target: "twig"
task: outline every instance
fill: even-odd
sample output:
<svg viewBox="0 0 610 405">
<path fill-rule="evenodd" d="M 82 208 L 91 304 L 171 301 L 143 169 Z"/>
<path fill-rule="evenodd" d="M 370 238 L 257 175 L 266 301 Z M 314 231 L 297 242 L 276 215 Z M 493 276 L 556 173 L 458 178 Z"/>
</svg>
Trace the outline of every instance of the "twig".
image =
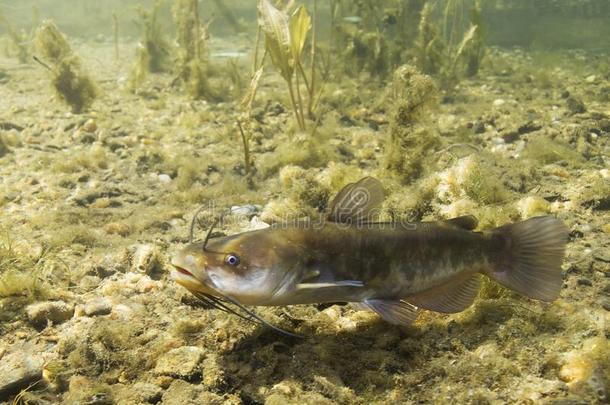
<svg viewBox="0 0 610 405">
<path fill-rule="evenodd" d="M 45 68 L 50 71 L 52 71 L 52 68 L 37 57 L 38 56 L 33 55 L 32 57 L 34 61 L 38 63 Z"/>
<path fill-rule="evenodd" d="M 244 147 L 245 170 L 246 176 L 249 175 L 250 171 L 250 157 L 249 142 L 249 138 L 245 133 L 242 127 L 241 122 L 238 118 L 237 122 L 237 125 L 239 129 Z"/>
<path fill-rule="evenodd" d="M 317 0 L 314 0 L 313 6 L 314 8 L 313 12 L 312 33 L 311 58 L 311 86 L 309 88 L 309 95 L 308 112 L 310 119 L 313 119 L 313 102 L 315 90 L 315 73 L 316 39 L 317 39 L 316 32 L 317 10 Z"/>
<path fill-rule="evenodd" d="M 118 61 L 120 56 L 119 55 L 119 48 L 118 41 L 119 32 L 118 21 L 118 17 L 116 13 L 113 13 L 112 18 L 113 16 L 114 34 L 114 45 L 115 57 L 115 61 Z"/>
</svg>

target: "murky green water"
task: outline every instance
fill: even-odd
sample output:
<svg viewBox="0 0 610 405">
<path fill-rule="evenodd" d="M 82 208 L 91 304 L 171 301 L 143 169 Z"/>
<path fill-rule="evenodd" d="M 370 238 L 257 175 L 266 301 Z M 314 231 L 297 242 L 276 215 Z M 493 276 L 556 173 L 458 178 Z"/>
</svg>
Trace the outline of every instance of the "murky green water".
<svg viewBox="0 0 610 405">
<path fill-rule="evenodd" d="M 510 1 L 423 0 L 267 2 L 167 0 L 163 2 L 0 1 L 0 403 L 230 404 L 475 403 L 606 403 L 609 395 L 610 255 L 610 161 L 610 3 L 604 0 Z M 273 325 L 306 337 L 294 338 L 205 305 L 170 277 L 171 258 L 188 243 L 192 216 L 203 206 L 194 227 L 194 239 L 201 240 L 219 217 L 211 238 L 231 235 L 291 220 L 325 218 L 331 200 L 345 185 L 369 175 L 380 180 L 387 195 L 377 215 L 381 221 L 435 221 L 469 214 L 478 217 L 478 232 L 541 215 L 553 215 L 569 227 L 559 299 L 547 304 L 525 298 L 485 279 L 472 306 L 451 316 L 424 310 L 411 326 L 393 326 L 372 313 L 344 303 L 250 308 Z"/>
</svg>

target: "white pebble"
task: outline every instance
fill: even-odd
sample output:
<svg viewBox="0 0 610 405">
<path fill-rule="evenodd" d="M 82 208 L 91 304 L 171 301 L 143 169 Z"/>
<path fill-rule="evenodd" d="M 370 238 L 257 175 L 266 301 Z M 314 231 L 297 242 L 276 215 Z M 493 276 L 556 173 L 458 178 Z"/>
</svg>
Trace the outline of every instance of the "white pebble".
<svg viewBox="0 0 610 405">
<path fill-rule="evenodd" d="M 596 75 L 591 75 L 587 77 L 586 77 L 585 81 L 588 83 L 594 83 L 596 80 Z"/>
<path fill-rule="evenodd" d="M 165 174 L 159 174 L 158 177 L 159 181 L 166 184 L 171 182 L 171 178 L 169 175 Z"/>
<path fill-rule="evenodd" d="M 499 107 L 505 104 L 507 102 L 503 99 L 497 99 L 493 101 L 493 106 L 498 107 Z"/>
</svg>

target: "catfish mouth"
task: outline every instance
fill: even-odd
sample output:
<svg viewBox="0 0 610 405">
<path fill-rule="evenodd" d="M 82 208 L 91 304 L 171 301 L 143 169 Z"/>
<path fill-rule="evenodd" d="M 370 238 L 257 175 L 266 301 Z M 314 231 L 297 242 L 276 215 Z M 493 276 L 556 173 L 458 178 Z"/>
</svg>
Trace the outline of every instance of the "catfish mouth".
<svg viewBox="0 0 610 405">
<path fill-rule="evenodd" d="M 175 268 L 171 270 L 170 275 L 171 279 L 194 294 L 201 293 L 217 295 L 217 293 L 207 282 L 203 281 L 187 268 L 184 265 L 179 258 L 174 258 L 170 264 Z"/>
<path fill-rule="evenodd" d="M 186 276 L 192 277 L 194 278 L 193 274 L 187 270 L 179 266 L 175 265 L 173 265 L 175 269 L 177 272 Z"/>
</svg>

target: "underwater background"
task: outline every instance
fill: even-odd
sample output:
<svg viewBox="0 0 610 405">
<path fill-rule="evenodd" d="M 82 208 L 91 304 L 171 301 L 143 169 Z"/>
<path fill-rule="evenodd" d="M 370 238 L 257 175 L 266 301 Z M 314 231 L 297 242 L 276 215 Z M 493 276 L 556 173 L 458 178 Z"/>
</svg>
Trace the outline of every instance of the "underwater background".
<svg viewBox="0 0 610 405">
<path fill-rule="evenodd" d="M 610 2 L 606 0 L 411 0 L 253 1 L 191 0 L 139 1 L 0 0 L 0 402 L 23 404 L 384 404 L 388 403 L 549 404 L 609 403 L 610 389 Z M 481 231 L 539 215 L 555 215 L 570 227 L 561 297 L 552 303 L 534 302 L 487 281 L 470 309 L 449 316 L 425 311 L 411 327 L 392 326 L 370 313 L 345 304 L 254 308 L 269 322 L 307 337 L 296 339 L 205 306 L 169 278 L 171 256 L 188 242 L 191 220 L 198 207 L 204 207 L 195 224 L 195 239 L 200 239 L 220 215 L 224 217 L 212 236 L 235 234 L 287 219 L 319 218 L 340 188 L 365 176 L 378 177 L 388 194 L 380 213 L 381 220 L 428 221 L 475 214 Z"/>
</svg>

